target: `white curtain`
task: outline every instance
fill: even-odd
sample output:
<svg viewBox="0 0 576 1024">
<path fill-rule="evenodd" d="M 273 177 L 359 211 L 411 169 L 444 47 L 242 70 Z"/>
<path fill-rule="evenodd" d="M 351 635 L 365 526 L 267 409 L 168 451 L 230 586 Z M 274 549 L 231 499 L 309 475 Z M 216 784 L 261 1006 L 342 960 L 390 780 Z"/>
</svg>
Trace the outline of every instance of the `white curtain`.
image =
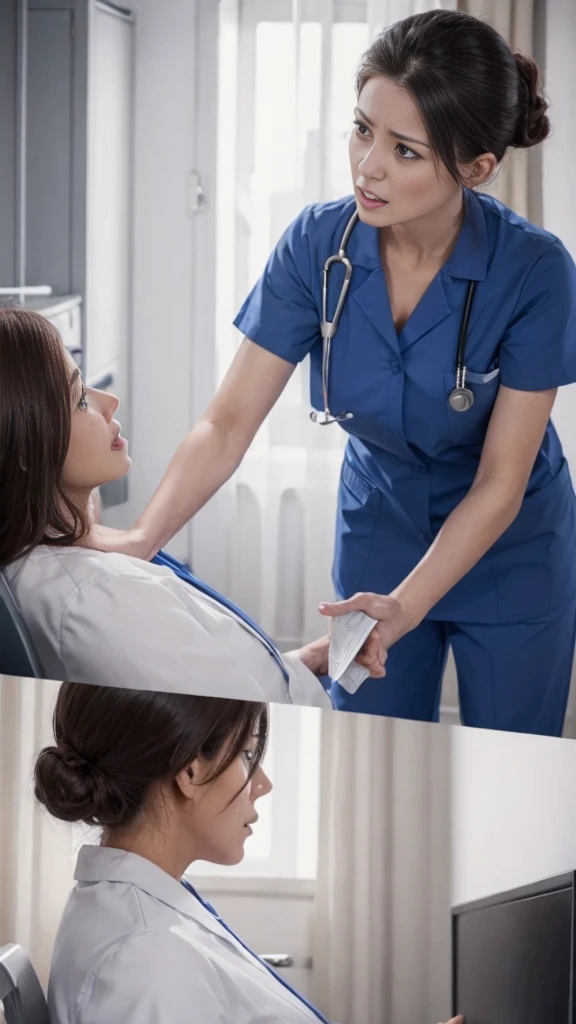
<svg viewBox="0 0 576 1024">
<path fill-rule="evenodd" d="M 541 215 L 539 195 L 542 183 L 537 180 L 541 172 L 539 152 L 531 150 L 510 150 L 506 157 L 494 183 L 485 190 L 502 201 L 520 215 L 539 222 Z M 514 51 L 518 50 L 528 56 L 534 56 L 534 0 L 458 0 L 458 9 L 487 21 L 505 38 Z"/>
<path fill-rule="evenodd" d="M 41 747 L 52 741 L 51 714 L 60 683 L 0 676 L 0 946 L 13 942 L 20 944 L 28 954 L 43 984 L 47 983 L 53 942 L 66 899 L 73 884 L 73 849 L 72 828 L 55 823 L 37 804 L 33 796 L 32 775 L 34 759 Z"/>
<path fill-rule="evenodd" d="M 323 737 L 319 856 L 313 952 L 314 998 L 327 1017 L 342 1024 L 429 1024 L 450 1017 L 450 790 L 450 728 L 362 715 L 332 714 L 323 717 Z"/>
</svg>

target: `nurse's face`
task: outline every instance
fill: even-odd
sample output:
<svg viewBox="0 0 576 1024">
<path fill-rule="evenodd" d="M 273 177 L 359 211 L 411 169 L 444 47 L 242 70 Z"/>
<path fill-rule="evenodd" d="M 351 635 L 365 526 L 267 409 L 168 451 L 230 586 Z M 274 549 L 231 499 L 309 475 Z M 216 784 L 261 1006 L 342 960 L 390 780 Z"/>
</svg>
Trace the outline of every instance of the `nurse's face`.
<svg viewBox="0 0 576 1024">
<path fill-rule="evenodd" d="M 194 860 L 201 860 L 226 865 L 238 864 L 244 858 L 244 845 L 258 817 L 255 805 L 259 798 L 270 793 L 272 784 L 260 766 L 249 780 L 250 762 L 257 743 L 257 734 L 248 741 L 246 748 L 222 774 L 212 782 L 201 785 L 202 774 L 206 775 L 214 768 L 213 764 L 197 762 L 192 767 L 194 776 L 200 783 L 192 800 L 187 819 L 190 842 L 190 847 L 194 849 Z"/>
<path fill-rule="evenodd" d="M 438 212 L 457 196 L 460 188 L 443 165 L 434 158 L 422 120 L 408 91 L 384 76 L 376 76 L 367 82 L 359 95 L 349 147 L 352 176 L 359 217 L 363 221 L 376 227 L 388 227 L 418 221 Z M 368 197 L 376 196 L 380 202 Z"/>
<path fill-rule="evenodd" d="M 113 417 L 119 403 L 116 397 L 107 393 L 84 387 L 74 360 L 67 351 L 66 355 L 70 373 L 72 414 L 70 442 L 62 474 L 62 486 L 69 495 L 89 496 L 90 492 L 101 485 L 123 477 L 131 468 L 131 460 L 128 455 L 127 442 L 120 436 L 120 425 Z"/>
</svg>

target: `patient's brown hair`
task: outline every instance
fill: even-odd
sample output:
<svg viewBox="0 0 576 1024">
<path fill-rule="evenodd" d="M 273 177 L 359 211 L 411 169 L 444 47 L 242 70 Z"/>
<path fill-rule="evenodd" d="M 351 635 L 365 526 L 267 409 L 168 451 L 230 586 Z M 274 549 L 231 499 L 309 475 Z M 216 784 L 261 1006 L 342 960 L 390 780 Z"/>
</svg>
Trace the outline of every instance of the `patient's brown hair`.
<svg viewBox="0 0 576 1024">
<path fill-rule="evenodd" d="M 201 755 L 214 766 L 204 782 L 218 778 L 238 757 L 256 730 L 258 738 L 250 766 L 249 779 L 255 774 L 264 754 L 268 728 L 268 709 L 266 704 L 232 699 L 98 686 L 66 682 L 60 688 L 53 716 L 55 744 L 41 751 L 35 765 L 35 796 L 54 817 L 69 822 L 83 822 L 108 828 L 130 826 L 145 810 L 151 790 L 160 783 L 171 784 L 178 774 Z"/>
<path fill-rule="evenodd" d="M 0 565 L 5 565 L 43 543 L 71 545 L 87 533 L 88 525 L 85 516 L 63 492 L 60 481 L 70 441 L 72 411 L 70 374 L 63 344 L 55 327 L 40 314 L 20 309 L 0 309 Z"/>
</svg>

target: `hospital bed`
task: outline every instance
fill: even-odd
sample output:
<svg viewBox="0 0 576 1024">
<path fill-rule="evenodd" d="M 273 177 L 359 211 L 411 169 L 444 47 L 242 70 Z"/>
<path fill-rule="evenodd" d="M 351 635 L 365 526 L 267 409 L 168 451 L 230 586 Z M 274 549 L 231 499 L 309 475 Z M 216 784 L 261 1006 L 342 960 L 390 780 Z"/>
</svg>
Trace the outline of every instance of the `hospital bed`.
<svg viewBox="0 0 576 1024">
<path fill-rule="evenodd" d="M 42 667 L 25 623 L 1 570 L 0 573 L 0 674 L 37 678 L 43 678 Z"/>
</svg>

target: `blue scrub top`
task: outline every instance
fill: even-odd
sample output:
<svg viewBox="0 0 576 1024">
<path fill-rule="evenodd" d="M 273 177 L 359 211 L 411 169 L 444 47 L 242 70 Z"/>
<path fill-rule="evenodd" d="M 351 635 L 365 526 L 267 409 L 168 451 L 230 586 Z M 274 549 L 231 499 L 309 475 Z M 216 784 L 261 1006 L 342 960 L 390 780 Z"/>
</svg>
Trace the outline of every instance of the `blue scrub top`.
<svg viewBox="0 0 576 1024">
<path fill-rule="evenodd" d="M 351 410 L 354 418 L 341 424 L 350 436 L 343 469 L 343 482 L 361 502 L 386 501 L 395 549 L 383 563 L 383 593 L 395 587 L 425 553 L 446 518 L 468 491 L 474 478 L 499 384 L 518 390 L 538 391 L 576 382 L 576 267 L 560 240 L 523 219 L 490 196 L 464 190 L 465 217 L 455 248 L 399 334 L 394 326 L 378 244 L 378 229 L 358 221 L 346 249 L 354 271 L 331 352 L 330 405 L 333 414 Z M 322 270 L 326 259 L 338 251 L 342 235 L 355 206 L 354 197 L 306 207 L 285 232 L 233 323 L 249 339 L 295 365 L 310 354 L 311 401 L 315 408 L 322 409 L 321 374 L 322 341 L 320 332 Z M 454 618 L 456 606 L 467 621 L 516 621 L 560 607 L 576 587 L 576 580 L 550 553 L 553 577 L 534 598 L 534 575 L 494 586 L 493 567 L 486 562 L 540 536 L 538 558 L 543 564 L 548 535 L 541 522 L 545 506 L 552 516 L 547 528 L 572 546 L 563 562 L 573 564 L 576 541 L 573 494 L 568 471 L 556 431 L 550 421 L 534 465 L 521 513 L 492 550 L 437 606 L 432 618 Z M 465 414 L 452 411 L 447 399 L 455 384 L 456 351 L 468 281 L 477 281 L 466 345 L 467 384 L 475 393 L 475 404 Z M 336 306 L 343 270 L 338 265 L 331 273 L 328 318 Z M 518 599 L 524 586 L 531 588 L 531 599 Z M 524 563 L 532 557 L 524 548 Z"/>
</svg>

